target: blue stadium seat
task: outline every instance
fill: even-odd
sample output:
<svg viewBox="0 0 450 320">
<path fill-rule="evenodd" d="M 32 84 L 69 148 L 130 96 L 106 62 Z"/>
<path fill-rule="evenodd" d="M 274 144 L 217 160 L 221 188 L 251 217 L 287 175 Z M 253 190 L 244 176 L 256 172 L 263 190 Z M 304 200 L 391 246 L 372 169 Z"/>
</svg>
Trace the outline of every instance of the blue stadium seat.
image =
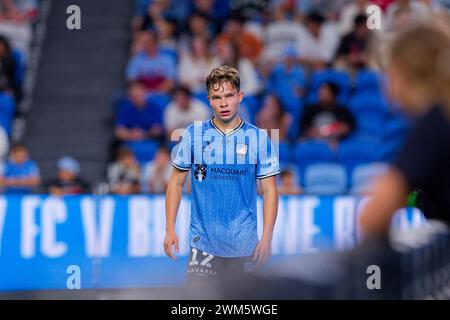
<svg viewBox="0 0 450 320">
<path fill-rule="evenodd" d="M 381 155 L 380 144 L 378 140 L 364 137 L 355 137 L 341 142 L 338 148 L 337 153 L 337 158 L 340 163 L 346 167 L 349 178 L 352 171 L 357 165 L 370 163 L 378 161 L 381 159 Z"/>
<path fill-rule="evenodd" d="M 314 104 L 317 103 L 318 97 L 318 91 L 321 85 L 326 82 L 332 82 L 339 86 L 340 90 L 338 98 L 338 102 L 343 105 L 345 105 L 347 101 L 350 89 L 350 78 L 349 74 L 345 72 L 332 69 L 327 70 L 315 72 L 312 76 L 309 88 L 311 88 L 306 101 L 310 104 Z"/>
<path fill-rule="evenodd" d="M 159 147 L 159 143 L 158 141 L 150 140 L 146 140 L 144 141 L 126 142 L 125 145 L 130 148 L 133 152 L 137 160 L 140 164 L 143 164 L 154 159 L 154 157 Z"/>
<path fill-rule="evenodd" d="M 151 93 L 148 98 L 148 102 L 161 108 L 161 110 L 164 110 L 171 100 L 171 99 L 170 95 L 166 94 L 158 93 Z"/>
<path fill-rule="evenodd" d="M 307 140 L 297 144 L 294 151 L 295 155 L 295 162 L 300 168 L 304 168 L 308 165 L 312 163 L 329 161 L 333 161 L 333 153 L 329 146 L 324 141 L 318 140 Z"/>
<path fill-rule="evenodd" d="M 9 137 L 10 135 L 11 137 L 12 121 L 15 110 L 15 100 L 10 95 L 3 92 L 0 92 L 0 126 L 2 126 L 5 130 Z"/>
<path fill-rule="evenodd" d="M 386 99 L 380 94 L 376 92 L 371 93 L 366 92 L 357 94 L 350 99 L 349 104 L 349 108 L 354 116 L 357 124 L 357 135 L 365 135 L 376 138 L 382 138 L 384 133 L 387 116 L 388 106 Z"/>
<path fill-rule="evenodd" d="M 356 76 L 355 83 L 355 93 L 370 92 L 381 92 L 383 85 L 384 78 L 381 73 L 371 70 L 366 69 L 358 72 Z"/>
<path fill-rule="evenodd" d="M 292 161 L 292 151 L 291 153 L 292 146 L 290 143 L 286 142 L 281 142 L 280 140 L 279 147 L 279 159 L 281 163 L 288 163 Z"/>
<path fill-rule="evenodd" d="M 358 165 L 354 168 L 351 177 L 351 187 L 350 192 L 353 194 L 364 194 L 370 192 L 373 185 L 374 180 L 387 170 L 388 167 L 386 163 L 380 162 L 374 162 L 374 163 Z"/>
<path fill-rule="evenodd" d="M 306 194 L 323 195 L 332 195 L 343 194 L 347 192 L 347 175 L 344 167 L 338 163 L 329 162 L 310 164 L 305 170 L 303 187 Z"/>
</svg>

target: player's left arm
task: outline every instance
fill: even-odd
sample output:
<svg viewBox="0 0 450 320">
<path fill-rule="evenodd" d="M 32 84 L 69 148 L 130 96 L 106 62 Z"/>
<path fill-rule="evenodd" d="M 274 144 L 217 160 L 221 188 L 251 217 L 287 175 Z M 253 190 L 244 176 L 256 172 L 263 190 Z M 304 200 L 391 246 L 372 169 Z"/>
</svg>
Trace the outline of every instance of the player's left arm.
<svg viewBox="0 0 450 320">
<path fill-rule="evenodd" d="M 271 254 L 271 244 L 273 233 L 273 231 L 276 219 L 278 206 L 278 194 L 276 180 L 276 176 L 271 176 L 260 180 L 263 196 L 263 233 L 261 239 L 256 247 L 253 259 L 257 260 L 257 264 L 263 264 L 270 258 Z"/>
</svg>

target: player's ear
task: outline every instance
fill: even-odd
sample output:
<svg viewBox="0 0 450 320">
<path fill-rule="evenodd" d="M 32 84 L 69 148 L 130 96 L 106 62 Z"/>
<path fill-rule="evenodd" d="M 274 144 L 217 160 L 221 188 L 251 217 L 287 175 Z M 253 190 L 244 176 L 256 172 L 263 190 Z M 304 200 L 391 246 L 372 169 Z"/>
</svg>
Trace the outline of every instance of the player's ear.
<svg viewBox="0 0 450 320">
<path fill-rule="evenodd" d="M 239 93 L 239 103 L 241 103 L 243 99 L 244 95 L 243 91 L 240 90 Z"/>
</svg>

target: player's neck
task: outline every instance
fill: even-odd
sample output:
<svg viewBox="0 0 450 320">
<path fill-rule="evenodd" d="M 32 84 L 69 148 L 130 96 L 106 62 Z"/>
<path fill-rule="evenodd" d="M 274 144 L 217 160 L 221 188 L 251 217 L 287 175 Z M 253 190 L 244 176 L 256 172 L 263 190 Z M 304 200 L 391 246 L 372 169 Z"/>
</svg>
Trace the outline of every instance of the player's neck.
<svg viewBox="0 0 450 320">
<path fill-rule="evenodd" d="M 242 121 L 243 121 L 239 115 L 236 116 L 236 117 L 229 122 L 224 122 L 220 121 L 217 117 L 213 117 L 212 119 L 213 123 L 218 129 L 224 133 L 226 133 L 235 129 L 240 125 Z"/>
</svg>

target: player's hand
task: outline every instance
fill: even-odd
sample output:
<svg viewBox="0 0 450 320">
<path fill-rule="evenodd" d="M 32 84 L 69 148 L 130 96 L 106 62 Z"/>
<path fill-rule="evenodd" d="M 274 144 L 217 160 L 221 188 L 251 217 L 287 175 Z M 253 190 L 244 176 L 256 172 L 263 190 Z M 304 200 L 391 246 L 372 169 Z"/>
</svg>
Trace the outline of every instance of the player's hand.
<svg viewBox="0 0 450 320">
<path fill-rule="evenodd" d="M 264 264 L 270 258 L 271 254 L 271 245 L 270 241 L 261 240 L 257 245 L 253 256 L 253 260 L 256 261 L 257 266 Z"/>
<path fill-rule="evenodd" d="M 164 243 L 164 250 L 167 256 L 169 256 L 171 259 L 176 260 L 177 258 L 174 254 L 172 248 L 174 245 L 174 249 L 177 254 L 179 251 L 179 241 L 175 231 L 166 231 L 166 233 Z"/>
</svg>

